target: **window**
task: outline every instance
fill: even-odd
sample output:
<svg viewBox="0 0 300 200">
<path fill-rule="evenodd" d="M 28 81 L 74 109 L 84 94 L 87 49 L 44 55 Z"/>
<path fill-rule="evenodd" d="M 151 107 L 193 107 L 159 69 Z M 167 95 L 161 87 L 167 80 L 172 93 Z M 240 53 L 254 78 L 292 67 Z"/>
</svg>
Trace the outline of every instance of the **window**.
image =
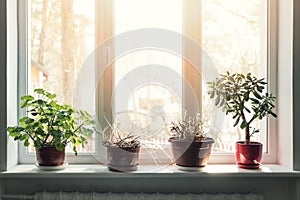
<svg viewBox="0 0 300 200">
<path fill-rule="evenodd" d="M 95 100 L 91 104 L 83 106 L 92 114 L 98 116 L 99 123 L 102 127 L 107 125 L 103 117 L 119 123 L 125 132 L 141 133 L 141 137 L 145 146 L 145 160 L 169 162 L 171 155 L 168 151 L 168 140 L 169 134 L 168 127 L 171 121 L 181 117 L 183 109 L 201 112 L 203 118 L 208 124 L 209 134 L 216 139 L 212 162 L 233 162 L 234 142 L 243 139 L 243 131 L 232 127 L 231 116 L 215 115 L 220 112 L 215 109 L 207 93 L 206 83 L 207 59 L 211 61 L 218 72 L 223 73 L 227 71 L 236 72 L 251 72 L 260 77 L 267 77 L 270 84 L 269 89 L 276 95 L 276 88 L 274 74 L 276 66 L 273 49 L 276 34 L 270 31 L 275 25 L 276 19 L 270 19 L 272 1 L 257 0 L 246 2 L 239 0 L 193 0 L 189 1 L 177 0 L 116 0 L 112 1 L 78 0 L 29 0 L 26 6 L 19 6 L 19 11 L 25 16 L 23 23 L 28 28 L 19 36 L 26 37 L 27 45 L 24 50 L 28 53 L 28 57 L 20 61 L 26 65 L 20 67 L 21 78 L 20 87 L 20 95 L 32 92 L 34 88 L 42 87 L 58 94 L 64 103 L 75 104 L 73 91 L 76 86 L 77 76 L 87 61 L 105 41 L 109 41 L 103 49 L 105 64 L 109 66 L 99 81 L 89 74 L 85 80 L 90 80 L 97 83 L 96 90 L 92 88 L 84 88 L 95 93 L 87 96 Z M 151 28 L 173 31 L 174 35 L 185 35 L 173 43 L 180 53 L 176 54 L 168 49 L 149 48 L 135 49 L 117 57 L 121 50 L 124 41 L 118 40 L 118 36 L 132 30 Z M 257 124 L 263 134 L 255 135 L 255 139 L 264 143 L 265 161 L 270 162 L 275 162 L 276 137 L 269 137 L 267 132 L 276 130 L 273 122 L 265 120 Z M 90 142 L 90 146 L 80 150 L 80 161 L 85 162 L 93 162 L 95 157 L 101 159 L 100 137 L 95 137 Z M 32 151 L 20 148 L 24 158 L 21 162 L 30 162 Z M 187 58 L 200 58 L 200 74 Z M 198 52 L 193 52 L 186 46 L 189 40 L 201 48 Z M 90 74 L 96 74 L 99 60 L 96 53 L 96 67 L 91 68 Z"/>
<path fill-rule="evenodd" d="M 20 96 L 26 93 L 33 94 L 34 89 L 39 88 L 43 88 L 57 94 L 60 102 L 67 104 L 73 105 L 74 97 L 73 92 L 77 75 L 86 58 L 95 48 L 95 0 L 89 0 L 85 1 L 77 0 L 69 0 L 65 1 L 55 0 L 30 0 L 22 2 L 18 1 L 19 13 L 24 16 L 19 18 L 27 30 L 20 34 L 20 41 L 26 42 L 26 47 L 20 51 L 27 52 L 28 57 L 21 61 L 24 65 L 19 68 L 22 74 L 20 77 Z M 84 148 L 78 148 L 80 162 L 92 162 L 97 151 L 98 145 L 97 137 L 95 135 Z M 21 150 L 20 162 L 32 162 L 35 158 L 33 145 L 25 150 L 21 144 L 20 152 Z M 67 148 L 68 155 L 67 160 L 72 162 L 73 156 L 73 152 L 71 148 Z M 91 109 L 87 111 L 92 114 L 94 110 Z"/>
</svg>

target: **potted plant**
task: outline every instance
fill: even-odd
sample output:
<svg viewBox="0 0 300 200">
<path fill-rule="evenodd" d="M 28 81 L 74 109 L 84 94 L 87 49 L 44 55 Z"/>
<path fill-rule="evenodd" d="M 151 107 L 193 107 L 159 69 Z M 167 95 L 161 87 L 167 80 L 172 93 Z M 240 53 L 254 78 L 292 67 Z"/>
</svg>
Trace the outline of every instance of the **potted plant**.
<svg viewBox="0 0 300 200">
<path fill-rule="evenodd" d="M 140 142 L 138 138 L 140 137 L 129 134 L 122 134 L 120 133 L 121 131 L 117 124 L 110 125 L 110 123 L 108 127 L 104 129 L 104 135 L 107 130 L 110 130 L 109 135 L 109 139 L 105 140 L 104 141 L 104 146 L 106 147 L 108 163 L 107 164 L 109 171 L 124 172 L 133 171 L 137 170 L 138 163 L 140 150 Z"/>
<path fill-rule="evenodd" d="M 76 110 L 68 105 L 60 105 L 55 99 L 57 94 L 52 94 L 42 89 L 35 89 L 34 91 L 38 98 L 28 95 L 21 97 L 21 108 L 27 109 L 28 115 L 20 119 L 18 126 L 8 127 L 7 130 L 10 136 L 17 140 L 24 141 L 24 146 L 29 146 L 31 140 L 36 151 L 37 162 L 39 166 L 60 166 L 64 164 L 65 156 L 65 148 L 67 144 L 71 144 L 76 156 L 77 152 L 76 146 L 81 145 L 85 145 L 87 142 L 86 138 L 91 136 L 93 132 L 97 132 L 94 126 L 94 121 L 88 113 L 82 110 Z"/>
<path fill-rule="evenodd" d="M 210 98 L 215 99 L 215 106 L 222 107 L 226 114 L 233 114 L 233 119 L 235 120 L 234 127 L 239 124 L 240 128 L 245 130 L 245 141 L 238 141 L 236 144 L 236 155 L 237 163 L 239 167 L 248 169 L 253 168 L 255 169 L 260 167 L 260 163 L 262 156 L 262 144 L 259 142 L 254 142 L 250 141 L 251 136 L 252 136 L 260 131 L 251 125 L 256 119 L 261 120 L 265 117 L 270 115 L 274 117 L 277 117 L 273 110 L 275 107 L 274 102 L 276 98 L 269 93 L 265 92 L 265 87 L 266 83 L 264 78 L 257 78 L 250 73 L 246 74 L 239 73 L 231 74 L 228 71 L 226 74 L 222 75 L 214 81 L 208 83 L 210 89 L 209 92 Z"/>
<path fill-rule="evenodd" d="M 192 117 L 187 116 L 186 112 L 184 112 L 183 118 L 176 122 L 172 122 L 171 131 L 173 134 L 169 141 L 171 144 L 172 153 L 175 160 L 176 165 L 183 167 L 192 168 L 196 169 L 200 167 L 204 167 L 207 163 L 209 159 L 211 152 L 212 146 L 214 142 L 214 138 L 207 137 L 204 129 L 204 124 L 199 113 Z"/>
</svg>

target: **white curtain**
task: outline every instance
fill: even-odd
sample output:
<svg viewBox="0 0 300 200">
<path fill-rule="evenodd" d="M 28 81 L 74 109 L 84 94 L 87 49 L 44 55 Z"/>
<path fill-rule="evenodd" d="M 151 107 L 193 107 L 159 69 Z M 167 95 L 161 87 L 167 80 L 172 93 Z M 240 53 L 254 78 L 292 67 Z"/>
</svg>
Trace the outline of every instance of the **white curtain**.
<svg viewBox="0 0 300 200">
<path fill-rule="evenodd" d="M 34 193 L 34 200 L 183 200 L 181 199 L 188 200 L 261 200 L 265 199 L 260 195 L 256 194 L 210 194 L 202 193 L 204 194 L 178 194 L 172 193 L 168 194 L 158 193 L 149 194 L 145 193 L 110 193 L 112 192 L 104 193 L 86 193 L 72 192 L 74 193 L 62 192 L 52 193 L 43 191 L 45 192 Z"/>
</svg>

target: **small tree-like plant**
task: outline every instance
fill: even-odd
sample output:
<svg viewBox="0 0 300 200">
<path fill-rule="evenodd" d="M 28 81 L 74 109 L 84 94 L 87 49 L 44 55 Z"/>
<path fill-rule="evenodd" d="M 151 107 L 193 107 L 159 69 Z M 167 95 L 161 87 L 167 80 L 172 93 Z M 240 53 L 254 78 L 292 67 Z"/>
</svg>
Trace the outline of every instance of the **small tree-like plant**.
<svg viewBox="0 0 300 200">
<path fill-rule="evenodd" d="M 256 119 L 262 120 L 266 116 L 270 115 L 274 117 L 278 117 L 273 110 L 275 107 L 274 102 L 276 99 L 272 94 L 265 92 L 266 83 L 264 78 L 259 79 L 254 76 L 250 73 L 245 75 L 240 73 L 231 74 L 228 72 L 218 78 L 217 78 L 212 82 L 208 82 L 210 99 L 211 98 L 215 100 L 215 106 L 222 107 L 226 114 L 226 115 L 230 113 L 233 114 L 233 119 L 235 120 L 234 127 L 240 124 L 240 128 L 245 130 L 245 141 L 248 145 L 250 142 L 250 137 L 254 134 L 260 131 L 250 126 L 252 122 Z M 252 130 L 250 133 L 250 128 Z"/>
<path fill-rule="evenodd" d="M 34 147 L 38 148 L 47 147 L 54 147 L 58 150 L 63 150 L 68 143 L 72 144 L 75 155 L 77 155 L 77 151 L 76 147 L 80 145 L 84 146 L 87 142 L 87 138 L 91 136 L 94 132 L 98 132 L 94 125 L 95 123 L 91 116 L 85 111 L 81 110 L 76 110 L 68 105 L 60 105 L 55 99 L 57 94 L 52 94 L 42 89 L 36 89 L 33 91 L 37 94 L 38 98 L 28 95 L 21 97 L 21 108 L 27 109 L 28 115 L 19 120 L 19 126 L 12 127 L 8 127 L 7 130 L 14 139 L 17 140 L 24 141 L 25 147 L 30 145 L 30 140 L 32 140 Z"/>
</svg>

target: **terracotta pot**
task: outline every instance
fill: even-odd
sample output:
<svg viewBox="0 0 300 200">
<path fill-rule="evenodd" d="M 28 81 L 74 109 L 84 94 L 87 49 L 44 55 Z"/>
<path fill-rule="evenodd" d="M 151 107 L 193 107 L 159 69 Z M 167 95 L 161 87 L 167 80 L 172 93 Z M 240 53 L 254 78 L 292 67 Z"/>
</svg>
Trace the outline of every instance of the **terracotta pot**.
<svg viewBox="0 0 300 200">
<path fill-rule="evenodd" d="M 63 165 L 65 158 L 65 149 L 64 149 L 60 151 L 56 150 L 56 148 L 54 147 L 44 147 L 40 148 L 36 148 L 36 153 L 37 161 L 40 166 L 59 166 Z"/>
<path fill-rule="evenodd" d="M 133 171 L 137 170 L 140 148 L 140 147 L 135 148 L 129 147 L 119 147 L 107 145 L 106 147 L 107 151 L 107 155 L 108 161 L 107 165 L 109 170 L 111 171 L 124 172 L 129 171 Z"/>
<path fill-rule="evenodd" d="M 250 142 L 250 144 L 246 144 L 244 141 L 240 141 L 236 143 L 236 157 L 237 163 L 240 168 L 251 169 L 256 169 L 260 167 L 261 163 L 260 163 L 262 156 L 262 152 L 263 146 L 262 148 L 262 143 L 256 142 Z"/>
<path fill-rule="evenodd" d="M 171 145 L 173 156 L 175 160 L 176 165 L 186 167 L 203 167 L 208 164 L 207 163 L 209 159 L 211 152 L 212 146 L 214 142 L 214 138 L 205 138 L 205 140 L 198 142 L 181 141 L 170 137 L 169 141 Z"/>
</svg>

